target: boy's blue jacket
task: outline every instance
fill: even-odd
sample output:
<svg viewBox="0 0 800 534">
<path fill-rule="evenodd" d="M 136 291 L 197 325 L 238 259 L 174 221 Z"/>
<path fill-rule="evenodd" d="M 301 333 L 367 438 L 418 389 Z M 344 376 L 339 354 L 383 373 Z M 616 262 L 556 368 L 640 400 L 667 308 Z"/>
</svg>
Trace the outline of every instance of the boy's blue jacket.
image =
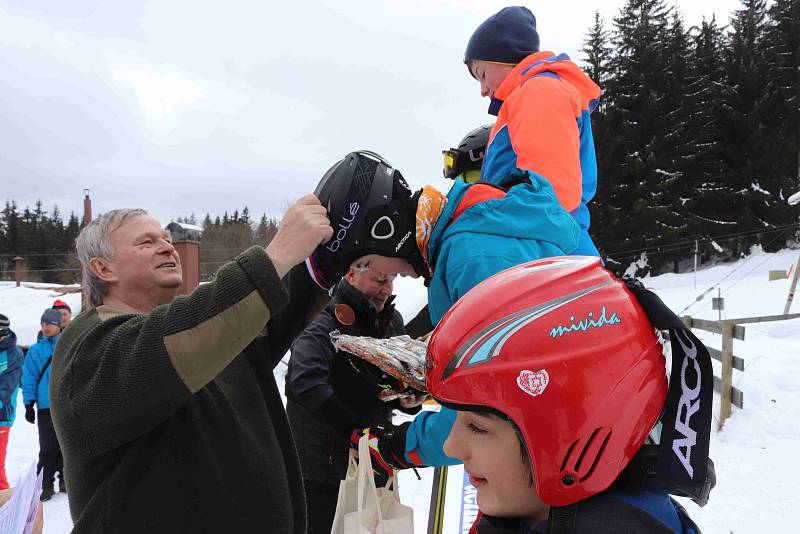
<svg viewBox="0 0 800 534">
<path fill-rule="evenodd" d="M 432 323 L 436 325 L 449 308 L 467 291 L 485 279 L 501 271 L 524 262 L 546 257 L 567 255 L 578 246 L 579 226 L 566 210 L 560 206 L 549 183 L 537 174 L 528 173 L 529 183 L 516 184 L 501 198 L 483 201 L 467 209 L 455 221 L 451 220 L 460 202 L 469 189 L 475 185 L 456 180 L 447 196 L 447 204 L 431 235 L 429 243 L 429 262 L 433 269 L 433 276 L 428 289 L 428 302 Z"/>
<path fill-rule="evenodd" d="M 446 206 L 429 239 L 429 263 L 434 269 L 428 292 L 428 304 L 432 322 L 435 326 L 451 306 L 470 289 L 487 278 L 505 269 L 540 258 L 566 255 L 578 246 L 579 226 L 571 215 L 560 205 L 550 184 L 536 173 L 528 173 L 529 183 L 521 183 L 513 187 L 501 198 L 483 201 L 468 208 L 457 219 L 452 220 L 454 212 L 469 188 L 476 185 L 457 180 L 448 194 Z M 430 465 L 454 465 L 460 462 L 446 456 L 442 448 L 455 419 L 455 412 L 443 407 L 439 412 L 421 412 L 406 430 L 406 453 L 409 460 L 417 464 Z"/>
<path fill-rule="evenodd" d="M 50 376 L 52 368 L 51 359 L 58 337 L 44 337 L 30 348 L 25 358 L 22 379 L 23 401 L 26 405 L 32 402 L 36 403 L 38 409 L 49 409 L 49 388 Z"/>
<path fill-rule="evenodd" d="M 16 401 L 17 393 L 22 373 L 23 361 L 23 354 L 20 348 L 16 346 L 17 337 L 15 333 L 11 332 L 0 341 L 0 426 L 11 426 L 15 418 Z"/>
</svg>

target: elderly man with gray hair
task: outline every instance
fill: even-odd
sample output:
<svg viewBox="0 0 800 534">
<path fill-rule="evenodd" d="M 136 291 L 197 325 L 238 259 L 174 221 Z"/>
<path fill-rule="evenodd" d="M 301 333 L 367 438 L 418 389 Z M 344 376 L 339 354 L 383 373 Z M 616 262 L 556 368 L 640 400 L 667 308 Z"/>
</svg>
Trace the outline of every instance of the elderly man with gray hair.
<svg viewBox="0 0 800 534">
<path fill-rule="evenodd" d="M 299 199 L 285 214 L 276 236 L 266 248 L 252 247 L 221 268 L 213 282 L 203 285 L 190 295 L 175 297 L 182 278 L 180 260 L 166 231 L 142 209 L 115 210 L 98 217 L 82 231 L 75 244 L 88 283 L 92 308 L 72 321 L 59 340 L 53 360 L 51 407 L 56 430 L 63 448 L 65 471 L 70 484 L 70 508 L 76 533 L 276 532 L 305 533 L 305 507 L 298 459 L 272 369 L 328 296 L 314 287 L 302 261 L 333 233 L 324 209 L 312 194 Z"/>
</svg>

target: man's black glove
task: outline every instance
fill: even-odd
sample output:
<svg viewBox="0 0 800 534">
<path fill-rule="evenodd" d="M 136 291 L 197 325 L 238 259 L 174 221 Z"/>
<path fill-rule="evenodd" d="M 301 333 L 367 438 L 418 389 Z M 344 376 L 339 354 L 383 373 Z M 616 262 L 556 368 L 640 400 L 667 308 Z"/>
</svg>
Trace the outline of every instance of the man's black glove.
<svg viewBox="0 0 800 534">
<path fill-rule="evenodd" d="M 36 416 L 34 408 L 34 403 L 29 403 L 25 405 L 25 418 L 29 423 L 34 424 Z"/>
</svg>

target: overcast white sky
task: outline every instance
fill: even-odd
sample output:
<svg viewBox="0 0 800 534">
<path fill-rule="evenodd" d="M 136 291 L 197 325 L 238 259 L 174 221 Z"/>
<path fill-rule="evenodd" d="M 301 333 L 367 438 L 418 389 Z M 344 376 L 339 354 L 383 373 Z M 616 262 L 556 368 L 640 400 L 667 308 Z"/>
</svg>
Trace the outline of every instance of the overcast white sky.
<svg viewBox="0 0 800 534">
<path fill-rule="evenodd" d="M 15 199 L 21 207 L 41 199 L 49 210 L 55 203 L 65 213 L 82 211 L 83 188 L 91 189 L 95 213 L 119 207 L 145 207 L 165 222 L 180 215 L 230 212 L 247 205 L 253 215 L 281 213 L 290 200 L 311 190 L 327 167 L 353 149 L 368 148 L 384 154 L 416 187 L 441 177 L 440 151 L 455 144 L 469 130 L 492 119 L 486 112 L 487 104 L 462 64 L 464 45 L 477 25 L 509 2 L 489 0 L 320 0 L 297 2 L 166 0 L 113 2 L 94 0 L 0 0 L 0 200 Z M 543 49 L 567 53 L 575 60 L 597 8 L 609 26 L 623 0 L 525 2 L 536 16 Z M 676 1 L 688 27 L 715 13 L 722 24 L 740 3 L 736 0 Z"/>
</svg>

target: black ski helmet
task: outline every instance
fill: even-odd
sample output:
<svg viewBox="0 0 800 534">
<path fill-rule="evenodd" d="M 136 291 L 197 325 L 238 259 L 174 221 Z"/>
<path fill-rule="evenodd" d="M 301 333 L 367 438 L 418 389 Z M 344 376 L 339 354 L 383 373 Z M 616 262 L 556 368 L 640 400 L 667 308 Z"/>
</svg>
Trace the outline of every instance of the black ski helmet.
<svg viewBox="0 0 800 534">
<path fill-rule="evenodd" d="M 375 152 L 360 150 L 351 153 L 335 164 L 324 174 L 314 193 L 326 208 L 334 234 L 328 242 L 318 247 L 307 260 L 310 273 L 320 287 L 331 289 L 344 275 L 352 262 L 362 256 L 369 254 L 406 258 L 418 271 L 422 270 L 422 260 L 416 244 L 415 227 L 415 216 L 417 196 L 413 194 L 403 177 L 387 160 Z"/>
<path fill-rule="evenodd" d="M 452 148 L 443 152 L 445 162 L 443 170 L 445 178 L 455 179 L 458 176 L 470 170 L 480 170 L 483 162 L 491 130 L 494 124 L 486 124 L 471 131 L 461 140 L 457 148 Z"/>
</svg>

